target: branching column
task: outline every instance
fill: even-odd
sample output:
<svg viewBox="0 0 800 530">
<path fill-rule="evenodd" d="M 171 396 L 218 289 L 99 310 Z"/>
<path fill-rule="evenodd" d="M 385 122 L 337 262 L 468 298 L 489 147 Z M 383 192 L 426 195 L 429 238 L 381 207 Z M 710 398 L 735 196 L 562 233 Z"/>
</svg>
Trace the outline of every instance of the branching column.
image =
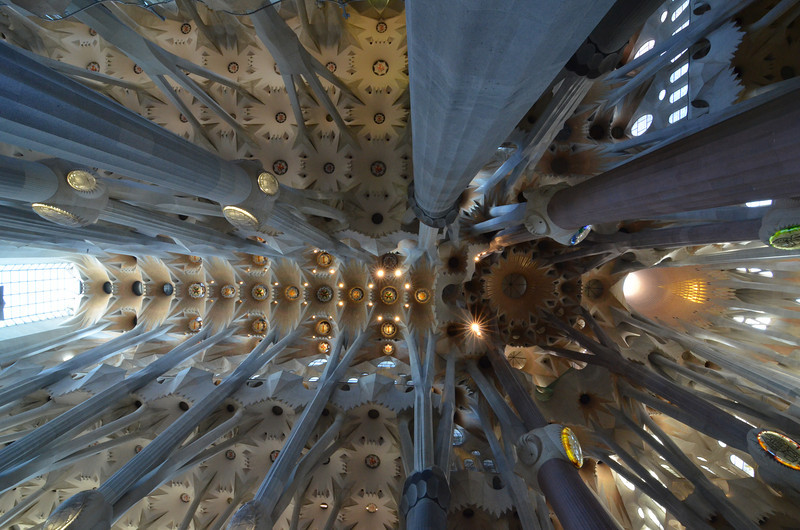
<svg viewBox="0 0 800 530">
<path fill-rule="evenodd" d="M 547 207 L 547 215 L 558 227 L 569 228 L 721 206 L 740 204 L 753 200 L 797 196 L 800 192 L 800 90 L 794 91 L 655 151 L 575 186 L 558 191 L 552 197 Z"/>
<path fill-rule="evenodd" d="M 236 204 L 245 199 L 251 191 L 251 181 L 243 169 L 195 145 L 92 90 L 54 71 L 3 42 L 0 51 L 0 141 L 40 151 L 91 167 L 99 167 L 182 193 L 191 190 L 194 194 L 225 204 Z"/>
<path fill-rule="evenodd" d="M 573 465 L 561 458 L 550 458 L 539 465 L 536 480 L 542 492 L 552 507 L 562 526 L 567 530 L 588 528 L 607 529 L 619 528 L 617 524 L 595 496 L 591 493 Z M 518 378 L 518 375 L 498 349 L 490 348 L 489 359 L 502 387 L 507 391 L 525 426 L 529 431 L 542 430 L 549 425 Z"/>
<path fill-rule="evenodd" d="M 454 206 L 461 192 L 500 145 L 614 3 L 610 0 L 591 2 L 568 0 L 556 3 L 540 0 L 519 0 L 498 3 L 487 0 L 471 0 L 460 3 L 457 9 L 446 2 L 409 2 L 406 7 L 412 124 L 414 143 L 414 209 L 418 217 L 429 226 L 444 227 L 455 218 Z M 576 10 L 582 14 L 574 18 Z"/>
</svg>

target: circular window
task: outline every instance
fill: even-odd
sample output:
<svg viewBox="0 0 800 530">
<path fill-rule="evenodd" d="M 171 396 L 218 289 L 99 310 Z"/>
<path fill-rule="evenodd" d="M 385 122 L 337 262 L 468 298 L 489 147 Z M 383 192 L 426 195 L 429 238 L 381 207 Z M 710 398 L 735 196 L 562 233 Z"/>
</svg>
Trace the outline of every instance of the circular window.
<svg viewBox="0 0 800 530">
<path fill-rule="evenodd" d="M 653 114 L 646 114 L 639 117 L 633 124 L 631 128 L 631 134 L 634 136 L 639 136 L 646 132 L 652 124 L 653 120 Z"/>
</svg>

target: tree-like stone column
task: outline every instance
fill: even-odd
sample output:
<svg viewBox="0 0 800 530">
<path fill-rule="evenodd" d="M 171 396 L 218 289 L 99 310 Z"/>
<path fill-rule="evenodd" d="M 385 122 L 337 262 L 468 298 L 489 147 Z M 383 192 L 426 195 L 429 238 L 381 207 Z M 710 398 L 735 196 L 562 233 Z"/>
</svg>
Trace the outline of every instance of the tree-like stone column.
<svg viewBox="0 0 800 530">
<path fill-rule="evenodd" d="M 406 7 L 412 124 L 414 143 L 414 181 L 413 208 L 418 217 L 429 226 L 442 227 L 452 222 L 458 210 L 453 208 L 461 192 L 535 102 L 615 2 L 609 0 L 595 1 L 567 0 L 555 3 L 543 0 L 517 0 L 506 2 L 495 2 L 488 0 L 468 0 L 456 6 L 441 2 L 409 2 Z M 389 69 L 403 66 L 388 64 Z"/>
<path fill-rule="evenodd" d="M 659 149 L 584 182 L 555 192 L 546 207 L 546 215 L 553 224 L 564 229 L 576 229 L 582 226 L 739 204 L 754 200 L 798 196 L 800 192 L 800 135 L 798 131 L 800 120 L 800 88 Z"/>
<path fill-rule="evenodd" d="M 54 71 L 3 42 L 0 46 L 0 135 L 0 141 L 46 153 L 91 167 L 99 167 L 181 193 L 191 190 L 193 194 L 225 204 L 237 204 L 249 195 L 252 187 L 251 180 L 243 169 L 161 127 L 89 88 Z"/>
</svg>

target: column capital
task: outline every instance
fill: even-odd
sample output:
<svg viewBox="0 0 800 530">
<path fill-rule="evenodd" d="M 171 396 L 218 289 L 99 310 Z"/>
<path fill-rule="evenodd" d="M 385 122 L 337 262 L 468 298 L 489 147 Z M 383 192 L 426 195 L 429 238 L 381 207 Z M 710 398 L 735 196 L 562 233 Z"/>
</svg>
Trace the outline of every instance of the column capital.
<svg viewBox="0 0 800 530">
<path fill-rule="evenodd" d="M 561 183 L 550 186 L 545 186 L 525 191 L 524 195 L 527 201 L 524 223 L 525 227 L 530 233 L 540 237 L 548 237 L 560 243 L 567 245 L 575 245 L 581 242 L 590 233 L 592 226 L 588 225 L 577 228 L 561 227 L 552 220 L 548 212 L 548 206 L 552 198 L 557 192 L 570 188 L 568 184 Z"/>
<path fill-rule="evenodd" d="M 420 221 L 426 225 L 435 228 L 444 228 L 453 223 L 457 217 L 459 212 L 459 197 L 451 207 L 443 213 L 433 214 L 423 209 L 416 200 L 414 183 L 412 182 L 408 188 L 408 198 L 409 206 Z"/>
<path fill-rule="evenodd" d="M 43 530 L 105 530 L 111 527 L 113 511 L 112 507 L 100 492 L 96 490 L 88 490 L 77 493 L 58 507 L 50 516 L 43 525 Z"/>
<path fill-rule="evenodd" d="M 782 199 L 774 202 L 762 219 L 761 227 L 758 234 L 763 243 L 782 250 L 800 250 L 800 200 Z"/>
<path fill-rule="evenodd" d="M 521 436 L 516 444 L 516 452 L 519 464 L 527 483 L 532 487 L 541 491 L 538 479 L 539 470 L 547 462 L 554 459 L 564 460 L 580 468 L 583 462 L 582 450 L 577 439 L 569 428 L 559 424 L 551 424 L 544 427 L 536 428 Z"/>
</svg>

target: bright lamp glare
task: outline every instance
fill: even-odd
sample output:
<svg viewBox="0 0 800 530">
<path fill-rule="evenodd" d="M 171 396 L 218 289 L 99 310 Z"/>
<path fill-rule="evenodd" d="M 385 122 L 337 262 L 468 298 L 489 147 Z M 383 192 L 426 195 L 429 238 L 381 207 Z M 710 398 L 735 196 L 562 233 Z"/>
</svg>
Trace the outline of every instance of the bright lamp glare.
<svg viewBox="0 0 800 530">
<path fill-rule="evenodd" d="M 470 329 L 475 335 L 480 336 L 481 334 L 481 327 L 479 323 L 475 322 L 474 322 L 470 325 Z"/>
<path fill-rule="evenodd" d="M 623 283 L 623 292 L 625 297 L 629 297 L 634 296 L 640 292 L 641 288 L 641 281 L 636 273 L 629 273 Z"/>
<path fill-rule="evenodd" d="M 394 272 L 394 274 L 397 278 L 398 277 L 402 276 L 403 273 L 402 272 L 400 269 L 396 269 Z"/>
<path fill-rule="evenodd" d="M 375 274 L 378 278 L 380 278 L 384 277 L 385 273 L 386 272 L 382 269 L 378 269 Z"/>
</svg>

